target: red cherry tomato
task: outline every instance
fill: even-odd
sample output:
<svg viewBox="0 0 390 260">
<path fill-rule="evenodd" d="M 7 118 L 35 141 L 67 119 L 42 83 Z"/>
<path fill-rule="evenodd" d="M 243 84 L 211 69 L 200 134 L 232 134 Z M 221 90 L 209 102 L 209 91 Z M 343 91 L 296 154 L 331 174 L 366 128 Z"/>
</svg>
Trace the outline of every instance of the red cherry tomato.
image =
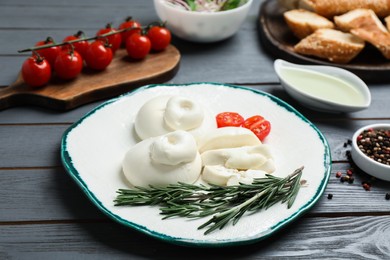
<svg viewBox="0 0 390 260">
<path fill-rule="evenodd" d="M 54 68 L 54 63 L 57 57 L 61 50 L 62 49 L 58 46 L 52 46 L 54 47 L 44 48 L 45 49 L 36 50 L 36 51 L 40 56 L 45 58 L 48 61 L 52 68 Z M 54 42 L 52 38 L 50 37 L 49 37 L 44 41 L 40 41 L 35 44 L 35 46 L 40 46 L 48 44 L 53 44 Z"/>
<path fill-rule="evenodd" d="M 87 50 L 89 46 L 89 42 L 84 40 L 83 40 L 81 41 L 80 41 L 72 43 L 73 46 L 76 51 L 83 57 L 84 57 Z M 64 38 L 63 41 L 64 42 L 72 41 L 75 40 L 82 39 L 83 35 L 83 33 L 84 32 L 80 31 L 74 35 L 70 35 Z M 72 48 L 68 45 L 65 45 L 61 48 L 64 50 L 69 50 Z"/>
<path fill-rule="evenodd" d="M 258 115 L 249 118 L 245 120 L 242 126 L 249 129 L 262 141 L 264 140 L 266 136 L 270 133 L 271 127 L 271 125 L 269 121 L 265 120 L 262 116 Z"/>
<path fill-rule="evenodd" d="M 244 121 L 244 118 L 239 114 L 235 112 L 221 112 L 223 113 L 219 113 L 216 117 L 217 125 L 219 128 L 222 127 L 232 126 L 237 127 L 241 126 Z"/>
<path fill-rule="evenodd" d="M 108 39 L 108 41 L 111 46 L 112 52 L 116 53 L 115 52 L 120 46 L 122 41 L 121 34 L 117 33 L 117 34 L 110 35 L 106 37 L 101 38 L 97 39 L 101 41 L 105 44 Z M 111 27 L 111 24 L 109 24 L 104 28 L 99 30 L 96 35 L 99 36 L 108 33 L 117 31 L 115 29 Z"/>
<path fill-rule="evenodd" d="M 96 70 L 104 70 L 111 62 L 113 58 L 113 54 L 111 48 L 107 47 L 106 47 L 104 43 L 100 41 L 96 41 L 92 43 L 91 43 L 86 53 L 85 58 L 86 63 L 89 68 Z"/>
<path fill-rule="evenodd" d="M 59 78 L 67 80 L 75 78 L 81 73 L 83 65 L 83 61 L 81 56 L 77 51 L 73 51 L 63 50 L 58 56 L 55 62 L 54 69 L 56 73 Z"/>
<path fill-rule="evenodd" d="M 39 87 L 44 85 L 48 83 L 50 79 L 51 75 L 51 67 L 48 61 L 45 59 L 34 57 L 30 57 L 25 60 L 25 61 L 22 66 L 22 71 L 21 71 L 23 79 L 26 83 L 32 87 Z"/>
<path fill-rule="evenodd" d="M 126 44 L 126 48 L 128 55 L 132 58 L 137 59 L 141 59 L 145 58 L 150 51 L 151 49 L 151 43 L 148 37 L 145 36 L 140 34 L 132 34 L 127 40 Z"/>
<path fill-rule="evenodd" d="M 155 27 L 150 28 L 147 34 L 147 35 L 150 40 L 152 45 L 152 49 L 155 51 L 161 51 L 163 50 L 170 44 L 171 40 L 171 34 L 169 30 L 164 27 L 157 26 L 153 26 Z"/>
<path fill-rule="evenodd" d="M 136 21 L 132 20 L 131 17 L 128 17 L 121 25 L 120 23 L 119 29 L 133 28 L 137 28 L 122 32 L 121 35 L 122 41 L 122 45 L 125 46 L 126 44 L 127 39 L 133 34 L 136 33 L 140 33 L 141 29 L 141 24 Z"/>
</svg>

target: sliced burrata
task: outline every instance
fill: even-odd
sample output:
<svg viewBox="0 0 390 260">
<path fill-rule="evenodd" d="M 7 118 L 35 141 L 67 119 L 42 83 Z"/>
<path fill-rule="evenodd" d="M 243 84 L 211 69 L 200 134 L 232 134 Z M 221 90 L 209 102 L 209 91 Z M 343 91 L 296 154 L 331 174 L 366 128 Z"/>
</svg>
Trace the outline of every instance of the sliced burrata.
<svg viewBox="0 0 390 260">
<path fill-rule="evenodd" d="M 253 146 L 262 144 L 255 134 L 250 130 L 246 128 L 240 127 L 223 127 L 221 128 L 217 128 L 212 130 L 208 132 L 198 139 L 198 148 L 200 153 L 210 150 L 226 148 L 232 148 L 244 146 Z"/>
<path fill-rule="evenodd" d="M 180 182 L 192 184 L 199 178 L 202 167 L 201 158 L 197 149 L 197 145 L 193 136 L 189 133 L 183 130 L 179 130 L 157 137 L 149 138 L 138 143 L 129 149 L 125 155 L 122 165 L 123 172 L 127 180 L 133 185 L 143 187 L 155 186 L 159 187 Z"/>
<path fill-rule="evenodd" d="M 178 96 L 159 96 L 146 102 L 139 111 L 135 119 L 135 130 L 138 136 L 141 140 L 166 134 L 178 130 L 185 130 L 197 137 L 212 129 L 216 128 L 216 124 L 215 120 L 211 114 L 206 112 L 198 103 L 189 98 Z"/>
<path fill-rule="evenodd" d="M 207 165 L 203 167 L 202 176 L 202 180 L 207 183 L 220 186 L 224 186 L 239 185 L 240 183 L 247 184 L 251 184 L 255 178 L 262 178 L 266 177 L 266 172 L 259 170 L 254 170 L 240 171 L 236 169 L 230 169 L 225 167 L 221 165 Z"/>
<path fill-rule="evenodd" d="M 231 148 L 225 148 L 205 151 L 201 155 L 203 165 L 222 165 L 227 168 L 230 169 L 246 170 L 250 169 L 257 170 L 262 170 L 271 173 L 275 170 L 274 164 L 269 147 L 264 144 L 253 146 L 246 146 Z"/>
</svg>

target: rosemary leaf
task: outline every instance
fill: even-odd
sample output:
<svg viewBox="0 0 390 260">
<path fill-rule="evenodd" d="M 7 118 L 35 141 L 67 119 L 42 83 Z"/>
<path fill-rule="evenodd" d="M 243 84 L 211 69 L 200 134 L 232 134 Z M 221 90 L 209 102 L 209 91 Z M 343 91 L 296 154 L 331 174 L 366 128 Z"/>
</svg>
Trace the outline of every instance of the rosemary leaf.
<svg viewBox="0 0 390 260">
<path fill-rule="evenodd" d="M 224 187 L 213 185 L 208 186 L 188 184 L 183 183 L 173 184 L 166 187 L 136 187 L 133 189 L 120 189 L 117 191 L 118 195 L 114 201 L 115 206 L 125 206 L 160 205 L 160 214 L 164 216 L 163 219 L 175 217 L 198 218 L 210 216 L 212 217 L 197 229 L 208 228 L 204 233 L 206 235 L 218 229 L 222 229 L 230 222 L 234 225 L 248 212 L 255 212 L 261 210 L 265 210 L 279 202 L 283 203 L 287 203 L 287 208 L 291 208 L 298 194 L 301 184 L 301 179 L 303 167 L 300 167 L 291 174 L 284 178 L 268 175 L 264 178 L 255 179 L 251 184 L 242 184 Z"/>
</svg>

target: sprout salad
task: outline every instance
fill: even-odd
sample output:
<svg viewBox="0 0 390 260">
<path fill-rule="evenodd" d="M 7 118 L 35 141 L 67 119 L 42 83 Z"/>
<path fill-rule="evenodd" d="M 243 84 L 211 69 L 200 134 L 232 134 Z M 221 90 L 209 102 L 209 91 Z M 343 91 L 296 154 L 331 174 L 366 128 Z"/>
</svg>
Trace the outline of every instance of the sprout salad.
<svg viewBox="0 0 390 260">
<path fill-rule="evenodd" d="M 230 10 L 238 7 L 246 3 L 249 0 L 164 0 L 168 3 L 176 7 L 181 9 L 190 11 L 207 12 L 216 12 Z"/>
</svg>

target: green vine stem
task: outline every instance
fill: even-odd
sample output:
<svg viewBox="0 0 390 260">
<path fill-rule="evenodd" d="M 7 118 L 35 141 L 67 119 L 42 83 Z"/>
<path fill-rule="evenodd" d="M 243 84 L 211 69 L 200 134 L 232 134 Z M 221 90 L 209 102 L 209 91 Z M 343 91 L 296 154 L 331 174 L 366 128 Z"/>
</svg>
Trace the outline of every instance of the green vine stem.
<svg viewBox="0 0 390 260">
<path fill-rule="evenodd" d="M 108 37 L 108 36 L 136 29 L 140 29 L 139 27 L 128 27 L 130 28 L 126 28 L 106 33 L 98 36 L 83 38 L 73 40 L 65 42 L 57 43 L 52 43 L 34 47 L 28 48 L 29 49 L 18 50 L 18 53 L 21 53 L 34 51 L 47 48 L 58 46 L 62 46 L 82 41 L 91 41 L 100 38 Z M 140 30 L 145 30 L 146 28 L 150 28 L 150 25 L 145 26 L 140 28 L 142 29 Z M 155 22 L 151 23 L 151 24 L 155 24 Z"/>
</svg>

